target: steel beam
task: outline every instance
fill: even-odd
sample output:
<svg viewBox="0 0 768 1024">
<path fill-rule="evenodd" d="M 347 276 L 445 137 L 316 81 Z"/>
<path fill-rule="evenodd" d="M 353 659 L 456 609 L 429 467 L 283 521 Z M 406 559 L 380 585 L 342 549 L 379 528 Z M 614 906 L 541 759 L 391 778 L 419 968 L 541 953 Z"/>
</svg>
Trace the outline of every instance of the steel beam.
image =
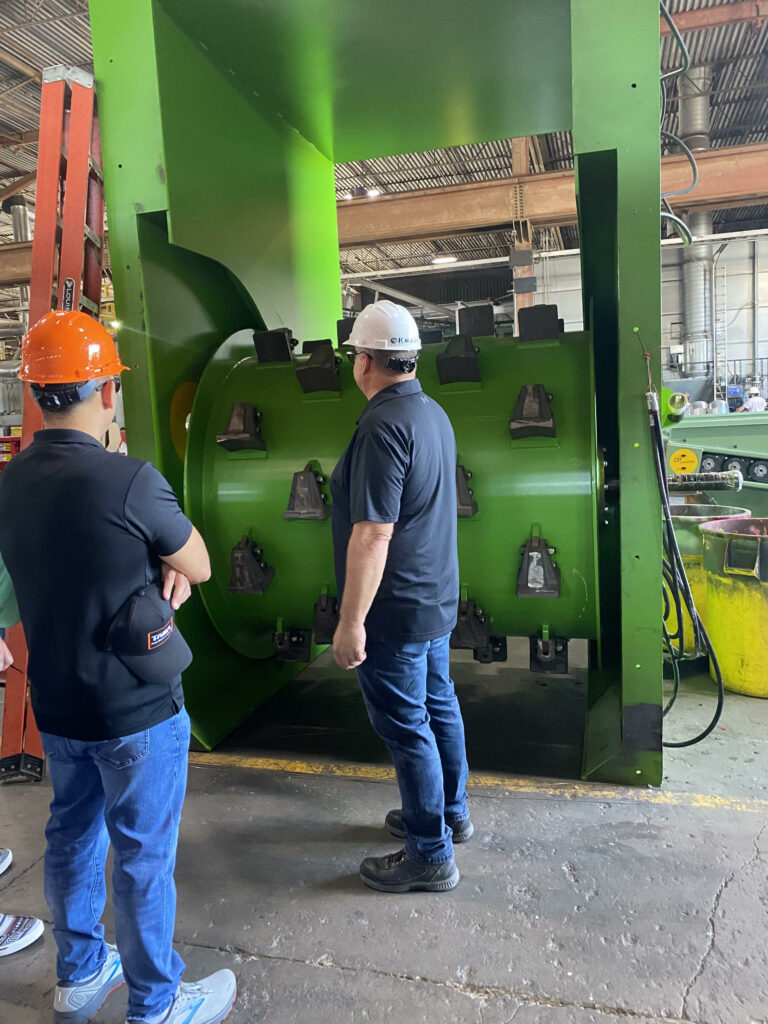
<svg viewBox="0 0 768 1024">
<path fill-rule="evenodd" d="M 29 284 L 31 277 L 32 255 L 32 241 L 27 242 L 9 243 L 0 246 L 0 287 L 9 287 Z"/>
<path fill-rule="evenodd" d="M 450 319 L 454 316 L 453 310 L 445 306 L 440 305 L 391 287 L 377 280 L 361 278 L 354 283 L 370 288 L 373 292 L 382 292 L 387 295 L 397 298 L 409 304 L 430 310 L 439 316 Z"/>
<path fill-rule="evenodd" d="M 40 70 L 23 61 L 19 57 L 5 49 L 0 48 L 0 63 L 14 70 L 28 78 L 41 82 L 42 80 L 42 75 Z"/>
<path fill-rule="evenodd" d="M 738 0 L 740 1 L 696 10 L 676 13 L 673 18 L 680 33 L 694 32 L 746 21 L 758 22 L 768 15 L 768 0 Z M 664 19 L 660 19 L 660 33 L 662 37 L 671 35 L 671 30 Z"/>
<path fill-rule="evenodd" d="M 0 201 L 10 197 L 22 191 L 30 185 L 34 183 L 36 179 L 36 171 L 32 171 L 18 178 L 10 184 L 0 189 Z"/>
<path fill-rule="evenodd" d="M 337 205 L 340 247 L 347 248 L 420 239 L 439 238 L 469 232 L 486 231 L 509 226 L 516 220 L 526 219 L 535 227 L 559 226 L 577 223 L 574 174 L 571 170 L 497 180 L 344 202 Z M 768 143 L 708 151 L 697 156 L 700 178 L 698 187 L 685 201 L 687 209 L 718 209 L 768 203 L 768 177 L 764 170 L 768 162 Z M 662 158 L 662 188 L 666 193 L 686 186 L 690 180 L 690 166 L 685 156 L 673 155 Z"/>
<path fill-rule="evenodd" d="M 37 144 L 39 137 L 39 132 L 36 128 L 35 130 L 26 131 L 10 134 L 0 134 L 0 148 L 18 147 Z"/>
</svg>

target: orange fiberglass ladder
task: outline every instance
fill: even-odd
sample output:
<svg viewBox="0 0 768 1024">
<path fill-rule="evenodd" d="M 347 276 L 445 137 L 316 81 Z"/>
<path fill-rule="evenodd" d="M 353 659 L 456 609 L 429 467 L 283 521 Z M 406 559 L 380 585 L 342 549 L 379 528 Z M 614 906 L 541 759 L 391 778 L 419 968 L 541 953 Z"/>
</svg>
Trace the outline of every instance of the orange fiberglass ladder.
<svg viewBox="0 0 768 1024">
<path fill-rule="evenodd" d="M 34 231 L 29 306 L 30 326 L 52 309 L 81 309 L 98 318 L 101 296 L 104 224 L 104 200 L 100 137 L 92 75 L 80 69 L 61 65 L 43 70 Z M 6 675 L 5 704 L 0 752 L 0 780 L 40 780 L 43 774 L 44 758 L 41 741 L 30 705 L 27 670 L 28 654 L 22 625 L 10 628 L 6 638 L 14 660 Z M 25 386 L 21 448 L 29 444 L 35 431 L 42 427 L 42 413 Z"/>
</svg>

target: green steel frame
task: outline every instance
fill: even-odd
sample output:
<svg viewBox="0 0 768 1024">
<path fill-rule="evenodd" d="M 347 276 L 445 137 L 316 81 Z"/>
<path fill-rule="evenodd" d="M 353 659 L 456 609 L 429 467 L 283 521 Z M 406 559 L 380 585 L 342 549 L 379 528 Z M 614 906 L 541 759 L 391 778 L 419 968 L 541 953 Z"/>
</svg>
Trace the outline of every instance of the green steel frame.
<svg viewBox="0 0 768 1024">
<path fill-rule="evenodd" d="M 644 391 L 645 367 L 633 329 L 639 326 L 648 349 L 657 347 L 660 327 L 658 5 L 650 0 L 618 4 L 613 0 L 481 0 L 469 7 L 464 0 L 393 0 L 385 5 L 362 0 L 135 0 L 90 0 L 115 291 L 122 354 L 132 368 L 124 390 L 131 453 L 153 460 L 180 493 L 183 486 L 185 425 L 202 372 L 224 339 L 240 329 L 289 326 L 301 338 L 333 337 L 340 301 L 333 163 L 557 130 L 573 129 L 581 239 L 585 325 L 594 342 L 598 442 L 605 452 L 607 487 L 598 522 L 602 640 L 592 644 L 584 775 L 605 780 L 656 785 L 661 781 L 661 655 L 659 636 L 660 535 Z M 198 596 L 183 609 L 182 627 L 193 642 L 196 658 L 184 681 L 196 737 L 211 747 L 296 671 L 295 666 L 247 658 L 218 636 Z"/>
</svg>

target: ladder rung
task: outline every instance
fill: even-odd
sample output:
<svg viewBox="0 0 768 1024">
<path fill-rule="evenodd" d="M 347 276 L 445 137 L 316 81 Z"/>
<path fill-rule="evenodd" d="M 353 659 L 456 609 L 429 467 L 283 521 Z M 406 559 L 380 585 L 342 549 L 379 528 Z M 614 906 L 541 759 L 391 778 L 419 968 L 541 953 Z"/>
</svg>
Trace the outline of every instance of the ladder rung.
<svg viewBox="0 0 768 1024">
<path fill-rule="evenodd" d="M 92 242 L 96 247 L 101 248 L 103 243 L 102 241 L 102 237 L 98 235 L 86 224 L 84 227 L 84 234 L 85 238 Z"/>
<path fill-rule="evenodd" d="M 104 179 L 103 170 L 101 166 L 89 154 L 89 167 L 91 172 L 103 183 Z"/>
</svg>

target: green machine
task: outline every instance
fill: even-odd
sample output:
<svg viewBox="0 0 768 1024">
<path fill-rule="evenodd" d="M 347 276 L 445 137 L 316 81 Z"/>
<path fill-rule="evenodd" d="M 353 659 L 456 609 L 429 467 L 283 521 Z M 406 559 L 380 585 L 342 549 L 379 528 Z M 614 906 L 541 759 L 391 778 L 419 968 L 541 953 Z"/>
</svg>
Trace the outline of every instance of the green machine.
<svg viewBox="0 0 768 1024">
<path fill-rule="evenodd" d="M 768 517 L 768 415 L 764 413 L 745 413 L 686 416 L 676 422 L 668 422 L 664 431 L 667 442 L 667 464 L 671 472 L 679 474 L 696 473 L 718 473 L 724 471 L 739 471 L 743 477 L 743 488 L 739 496 L 739 503 L 750 509 L 754 517 Z M 716 499 L 723 496 L 713 492 L 709 495 Z"/>
<path fill-rule="evenodd" d="M 458 641 L 483 661 L 503 659 L 506 635 L 530 637 L 532 657 L 557 668 L 569 638 L 589 639 L 588 708 L 583 759 L 584 777 L 643 785 L 661 782 L 662 665 L 659 637 L 660 543 L 656 489 L 644 389 L 647 368 L 633 328 L 638 327 L 649 351 L 660 343 L 658 8 L 651 0 L 619 5 L 609 0 L 483 0 L 469 7 L 464 2 L 295 0 L 90 0 L 121 357 L 132 366 L 124 385 L 130 453 L 152 460 L 177 489 L 212 552 L 213 576 L 183 609 L 179 621 L 196 654 L 184 684 L 196 738 L 211 748 L 313 658 L 329 635 L 334 594 L 327 480 L 352 431 L 363 400 L 333 345 L 341 309 L 333 164 L 501 138 L 573 130 L 586 330 L 569 335 L 545 326 L 527 340 L 482 338 L 426 349 L 418 368 L 424 388 L 446 408 L 456 431 L 461 590 Z"/>
</svg>

